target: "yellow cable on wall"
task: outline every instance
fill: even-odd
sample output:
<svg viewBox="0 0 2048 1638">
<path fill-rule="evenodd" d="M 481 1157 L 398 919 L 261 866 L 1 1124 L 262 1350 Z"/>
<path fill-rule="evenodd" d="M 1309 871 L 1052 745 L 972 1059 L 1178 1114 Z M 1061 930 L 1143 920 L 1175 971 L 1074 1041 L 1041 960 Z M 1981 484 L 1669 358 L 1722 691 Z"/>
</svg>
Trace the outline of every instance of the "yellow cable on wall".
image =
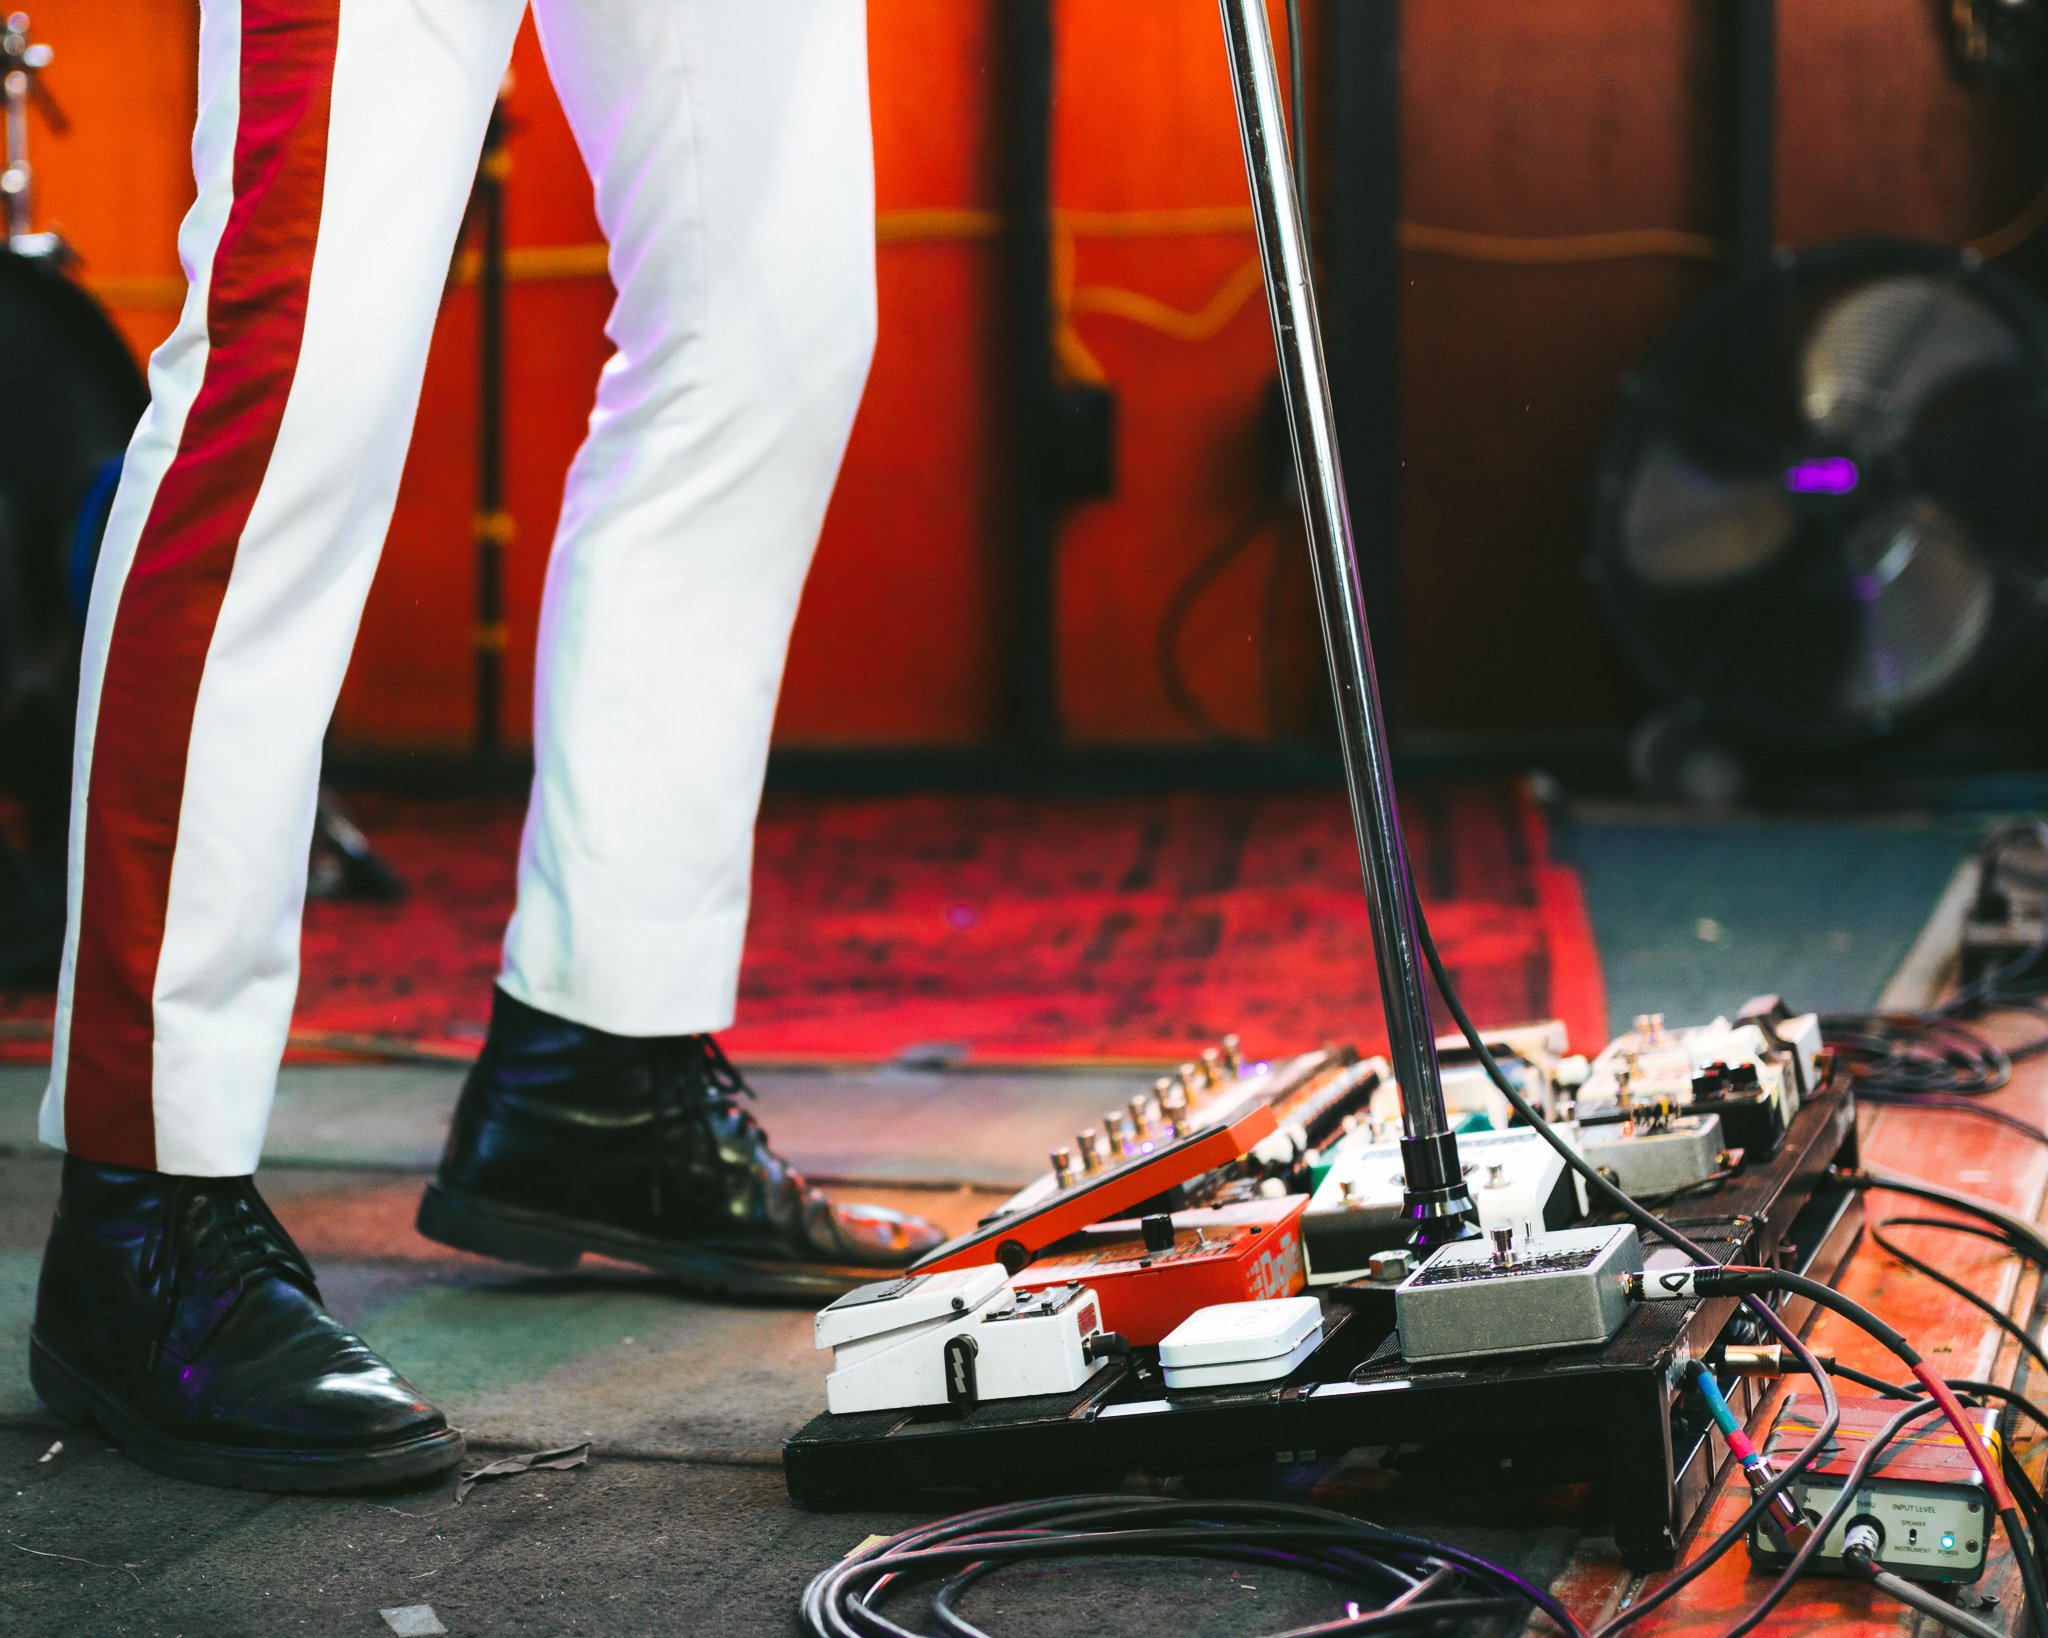
<svg viewBox="0 0 2048 1638">
<path fill-rule="evenodd" d="M 2018 248 L 2048 223 L 2048 181 L 2043 186 L 2024 210 L 2010 222 L 1989 234 L 1968 242 L 1966 247 L 1987 259 L 2001 257 Z"/>
<path fill-rule="evenodd" d="M 1649 229 L 1572 235 L 1534 236 L 1491 235 L 1406 222 L 1399 224 L 1396 239 L 1402 249 L 1415 253 L 1464 260 L 1522 266 L 1583 264 L 1638 259 L 1673 259 L 1718 262 L 1726 255 L 1723 243 L 1710 237 L 1680 230 Z"/>
<path fill-rule="evenodd" d="M 1250 233 L 1254 220 L 1246 204 L 1109 210 L 1060 210 L 1053 213 L 1055 344 L 1065 367 L 1080 379 L 1105 379 L 1102 369 L 1072 327 L 1077 314 L 1116 318 L 1185 342 L 1213 340 L 1250 301 L 1261 286 L 1256 258 L 1238 266 L 1200 308 L 1186 312 L 1136 290 L 1076 284 L 1076 240 L 1222 236 Z M 1722 242 L 1705 235 L 1670 228 L 1568 235 L 1495 235 L 1404 221 L 1397 226 L 1398 244 L 1409 253 L 1508 266 L 1565 266 L 1644 258 L 1716 262 L 1726 255 Z M 915 207 L 882 212 L 877 217 L 877 243 L 883 245 L 995 241 L 1005 229 L 1000 213 L 969 207 Z M 513 247 L 507 254 L 506 278 L 513 282 L 556 282 L 606 277 L 608 267 L 606 246 L 594 243 Z M 185 282 L 177 276 L 86 273 L 84 284 L 109 306 L 126 309 L 176 309 L 184 302 Z M 2048 226 L 2048 182 L 2013 220 L 1965 246 L 1988 259 L 2007 255 Z M 470 250 L 455 262 L 456 281 L 470 285 L 479 277 L 480 259 Z"/>
<path fill-rule="evenodd" d="M 1105 286 L 1082 287 L 1074 292 L 1069 305 L 1069 312 L 1117 317 L 1181 341 L 1198 344 L 1215 338 L 1263 286 L 1263 266 L 1255 254 L 1232 272 L 1206 304 L 1196 311 L 1183 311 L 1140 292 Z"/>
</svg>

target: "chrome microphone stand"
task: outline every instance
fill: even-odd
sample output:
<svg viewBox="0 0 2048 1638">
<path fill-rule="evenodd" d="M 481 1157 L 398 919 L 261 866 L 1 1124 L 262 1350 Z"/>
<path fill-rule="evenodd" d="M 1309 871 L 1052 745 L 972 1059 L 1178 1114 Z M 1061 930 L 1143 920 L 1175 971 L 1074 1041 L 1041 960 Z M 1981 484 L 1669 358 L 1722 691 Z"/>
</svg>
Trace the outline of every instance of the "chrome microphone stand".
<svg viewBox="0 0 2048 1638">
<path fill-rule="evenodd" d="M 1309 253 L 1285 132 L 1286 124 L 1265 0 L 1220 0 L 1239 121 L 1335 701 L 1345 772 L 1361 859 L 1392 1061 L 1401 1089 L 1406 1212 L 1418 1250 L 1478 1234 L 1477 1216 L 1448 1120 L 1417 932 L 1414 893 L 1399 817 L 1337 441 Z"/>
<path fill-rule="evenodd" d="M 69 125 L 39 77 L 54 58 L 49 45 L 32 41 L 28 14 L 14 11 L 0 25 L 0 129 L 4 133 L 4 168 L 0 168 L 0 242 L 18 255 L 47 258 L 51 265 L 62 267 L 71 259 L 68 249 L 56 233 L 34 233 L 28 114 L 32 102 L 41 106 L 54 131 L 61 135 Z"/>
</svg>

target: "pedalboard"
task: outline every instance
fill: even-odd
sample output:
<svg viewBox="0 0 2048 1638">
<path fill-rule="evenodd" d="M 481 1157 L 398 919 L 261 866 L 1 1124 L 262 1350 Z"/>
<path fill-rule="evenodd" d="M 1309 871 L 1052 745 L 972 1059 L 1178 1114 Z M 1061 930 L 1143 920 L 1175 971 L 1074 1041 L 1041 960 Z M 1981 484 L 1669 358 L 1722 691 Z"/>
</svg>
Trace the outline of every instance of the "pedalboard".
<svg viewBox="0 0 2048 1638">
<path fill-rule="evenodd" d="M 1513 1240 L 1447 1259 L 1443 1284 L 1424 1283 L 1404 1248 L 1367 1259 L 1368 1278 L 1315 1288 L 1320 1342 L 1307 1348 L 1271 1318 L 1284 1304 L 1238 1293 L 1244 1261 L 1229 1273 L 1231 1299 L 1258 1302 L 1262 1335 L 1220 1363 L 1238 1376 L 1197 1385 L 1187 1356 L 1167 1379 L 1165 1320 L 1203 1305 L 1197 1283 L 1234 1263 L 1217 1230 L 1232 1220 L 1276 1236 L 1318 1166 L 1374 1137 L 1370 1098 L 1385 1083 L 1382 1064 L 1331 1047 L 1273 1067 L 1230 1067 L 1213 1088 L 1192 1064 L 1167 1090 L 1205 1083 L 1150 1152 L 1107 1159 L 1092 1173 L 1044 1177 L 923 1267 L 992 1280 L 1005 1292 L 1036 1277 L 1056 1284 L 1015 1293 L 1017 1302 L 1082 1290 L 1102 1330 L 1154 1334 L 1158 1343 L 1107 1343 L 1070 1331 L 1086 1376 L 1070 1388 L 998 1397 L 983 1379 L 970 1406 L 955 1387 L 935 1402 L 817 1416 L 783 1447 L 790 1495 L 817 1505 L 944 1491 L 1030 1489 L 1233 1464 L 1304 1464 L 1372 1445 L 1419 1452 L 1435 1469 L 1493 1489 L 1524 1471 L 1539 1485 L 1589 1479 L 1626 1563 L 1664 1567 L 1725 1468 L 1726 1452 L 1688 1385 L 1687 1363 L 1767 1339 L 1735 1295 L 1635 1306 L 1617 1315 L 1601 1306 L 1634 1254 L 1651 1270 L 1691 1260 L 1616 1223 L 1552 1228 L 1512 1222 Z M 1775 1154 L 1711 1138 L 1717 1109 L 1675 1108 L 1660 1122 L 1641 1106 L 1607 1127 L 1654 1156 L 1653 1136 L 1724 1166 L 1663 1210 L 1718 1264 L 1773 1265 L 1831 1283 L 1861 1231 L 1863 1197 L 1833 1181 L 1832 1167 L 1855 1168 L 1855 1108 L 1846 1074 L 1806 1080 L 1800 1023 L 1768 1008 L 1686 1045 L 1719 1062 L 1739 1043 L 1759 1066 L 1759 1090 L 1791 1110 Z M 1537 1080 L 1563 1104 L 1595 1078 L 1590 1064 L 1552 1057 L 1544 1039 Z M 1184 1263 L 1179 1290 L 1145 1284 L 1160 1251 Z M 1762 1407 L 1756 1384 L 1737 1379 L 1730 1400 L 1746 1422 Z M 1796 1330 L 1811 1304 L 1788 1295 L 1779 1312 Z M 1497 1254 L 1529 1263 L 1514 1275 L 1490 1271 Z M 1459 1153 L 1487 1138 L 1510 1132 L 1465 1132 Z"/>
<path fill-rule="evenodd" d="M 1842 1571 L 1845 1536 L 1858 1524 L 1875 1529 L 1878 1563 L 1900 1577 L 1938 1584 L 1966 1584 L 1978 1580 L 1986 1566 L 1996 1521 L 1987 1508 L 1982 1479 L 1971 1458 L 1946 1421 L 1938 1415 L 1912 1425 L 1898 1435 L 1859 1485 L 1855 1505 L 1827 1535 L 1812 1561 L 1814 1569 Z M 1790 1485 L 1791 1496 L 1809 1522 L 1817 1524 L 1840 1498 L 1843 1483 L 1869 1440 L 1899 1412 L 1899 1401 L 1842 1397 L 1838 1428 L 1819 1458 Z M 1767 1461 L 1782 1470 L 1813 1437 L 1822 1408 L 1818 1396 L 1795 1394 L 1786 1398 L 1763 1450 Z M 1791 1552 L 1767 1530 L 1753 1527 L 1749 1540 L 1751 1559 L 1761 1569 L 1779 1570 L 1791 1561 Z M 1995 1412 L 1978 1410 L 1979 1431 L 1995 1449 L 1998 1436 Z"/>
<path fill-rule="evenodd" d="M 1639 1305 L 1605 1346 L 1419 1365 L 1404 1360 L 1384 1286 L 1366 1293 L 1334 1285 L 1321 1291 L 1324 1344 L 1283 1380 L 1170 1391 L 1148 1349 L 1109 1364 L 1072 1392 L 984 1402 L 971 1412 L 942 1406 L 816 1417 L 781 1450 L 788 1491 L 798 1500 L 828 1506 L 879 1496 L 1096 1483 L 1121 1472 L 1168 1474 L 1212 1466 L 1313 1462 L 1363 1446 L 1439 1446 L 1446 1469 L 1470 1463 L 1476 1482 L 1500 1483 L 1503 1455 L 1523 1451 L 1548 1479 L 1568 1461 L 1592 1483 L 1624 1561 L 1643 1569 L 1671 1565 L 1682 1533 L 1706 1503 L 1727 1456 L 1697 1414 L 1682 1363 L 1707 1358 L 1723 1343 L 1760 1341 L 1733 1295 Z M 1846 1085 L 1832 1085 L 1802 1105 L 1776 1158 L 1750 1165 L 1688 1213 L 1688 1231 L 1717 1263 L 1775 1263 L 1824 1282 L 1834 1279 L 1862 1227 L 1862 1198 L 1829 1182 L 1829 1166 L 1855 1166 L 1855 1109 Z M 1738 1381 L 1732 1393 L 1743 1418 L 1756 1412 L 1754 1384 Z M 1809 1309 L 1793 1298 L 1782 1309 L 1788 1325 L 1801 1326 Z M 1651 1246 L 1649 1268 L 1676 1254 Z"/>
</svg>

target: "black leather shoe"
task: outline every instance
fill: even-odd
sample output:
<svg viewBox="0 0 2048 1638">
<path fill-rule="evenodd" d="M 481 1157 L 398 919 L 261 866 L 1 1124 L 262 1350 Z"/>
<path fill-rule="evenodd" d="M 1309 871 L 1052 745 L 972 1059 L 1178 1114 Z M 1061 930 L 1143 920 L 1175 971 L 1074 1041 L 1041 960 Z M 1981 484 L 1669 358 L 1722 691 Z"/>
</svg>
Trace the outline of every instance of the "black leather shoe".
<svg viewBox="0 0 2048 1638">
<path fill-rule="evenodd" d="M 873 1206 L 835 1205 L 778 1157 L 740 1100 L 753 1095 L 711 1036 L 628 1038 L 558 1019 L 497 991 L 487 1042 L 465 1085 L 437 1178 L 426 1190 L 418 1215 L 419 1232 L 446 1245 L 540 1268 L 564 1269 L 589 1252 L 658 1270 L 698 1290 L 772 1296 L 828 1297 L 910 1263 L 942 1240 L 940 1231 L 924 1220 Z"/>
<path fill-rule="evenodd" d="M 272 1491 L 342 1491 L 413 1483 L 453 1466 L 465 1453 L 461 1436 L 368 1346 L 325 1313 L 310 1267 L 247 1178 L 190 1178 L 95 1164 L 67 1156 L 60 1200 L 44 1259 L 30 1343 L 31 1384 L 51 1411 L 67 1421 L 95 1423 L 131 1456 L 164 1473 L 203 1483 Z"/>
</svg>

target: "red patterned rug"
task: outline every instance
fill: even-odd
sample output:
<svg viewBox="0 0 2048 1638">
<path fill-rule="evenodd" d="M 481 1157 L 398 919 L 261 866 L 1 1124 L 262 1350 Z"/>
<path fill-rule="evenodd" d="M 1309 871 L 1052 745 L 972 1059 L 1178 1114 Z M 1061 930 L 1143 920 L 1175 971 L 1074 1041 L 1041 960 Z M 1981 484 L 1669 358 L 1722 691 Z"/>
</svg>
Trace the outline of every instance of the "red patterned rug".
<svg viewBox="0 0 2048 1638">
<path fill-rule="evenodd" d="M 1370 937 L 1348 810 L 1338 795 L 1184 795 L 1090 800 L 944 796 L 876 799 L 770 798 L 759 832 L 754 906 L 738 1024 L 724 1039 L 741 1056 L 883 1060 L 924 1048 L 990 1061 L 1180 1057 L 1232 1029 L 1262 1055 L 1338 1037 L 1367 1044 L 1383 1037 Z M 520 815 L 514 804 L 361 798 L 348 811 L 411 889 L 399 906 L 317 902 L 309 908 L 297 1029 L 310 1034 L 392 1037 L 455 1048 L 480 1037 L 512 889 Z M 1577 876 L 1550 862 L 1540 810 L 1518 787 L 1417 789 L 1405 808 L 1413 868 L 1443 950 L 1476 1017 L 1489 1024 L 1562 1016 L 1577 1043 L 1604 1041 L 1604 996 Z M 48 996 L 11 995 L 4 1010 L 17 1019 L 48 1018 Z"/>
</svg>

